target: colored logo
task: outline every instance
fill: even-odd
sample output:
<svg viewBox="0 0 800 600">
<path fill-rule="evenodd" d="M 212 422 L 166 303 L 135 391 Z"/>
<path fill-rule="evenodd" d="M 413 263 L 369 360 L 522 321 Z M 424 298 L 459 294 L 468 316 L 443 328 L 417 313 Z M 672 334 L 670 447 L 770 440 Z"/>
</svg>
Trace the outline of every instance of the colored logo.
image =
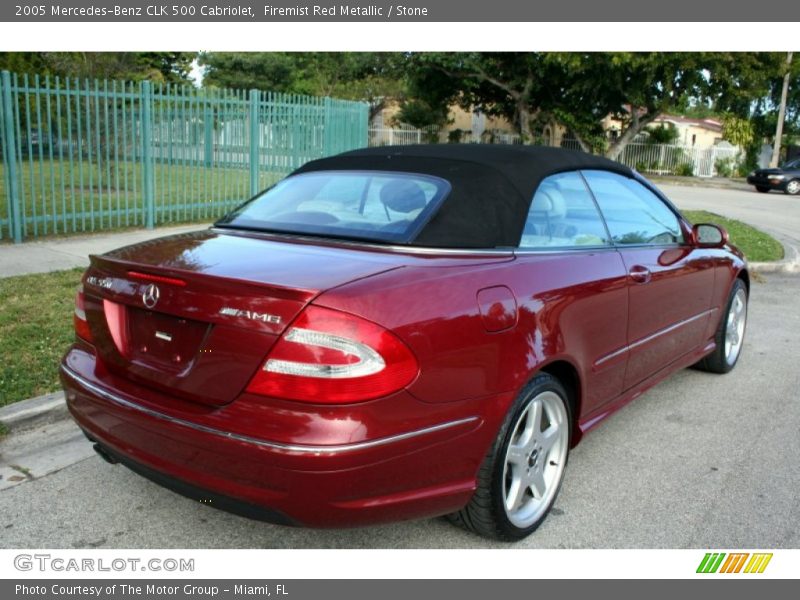
<svg viewBox="0 0 800 600">
<path fill-rule="evenodd" d="M 728 574 L 737 573 L 763 573 L 771 559 L 773 555 L 772 553 L 706 553 L 696 570 L 697 573 L 724 573 Z"/>
</svg>

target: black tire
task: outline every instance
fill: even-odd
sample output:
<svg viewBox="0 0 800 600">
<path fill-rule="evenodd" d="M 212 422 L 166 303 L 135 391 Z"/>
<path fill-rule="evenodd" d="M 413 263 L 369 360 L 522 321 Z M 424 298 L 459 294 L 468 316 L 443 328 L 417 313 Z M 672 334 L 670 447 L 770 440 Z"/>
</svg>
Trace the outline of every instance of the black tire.
<svg viewBox="0 0 800 600">
<path fill-rule="evenodd" d="M 446 516 L 450 522 L 479 535 L 504 541 L 517 541 L 533 533 L 546 518 L 558 496 L 566 467 L 571 439 L 572 411 L 566 390 L 556 378 L 546 373 L 539 373 L 527 384 L 513 404 L 496 438 L 482 464 L 477 477 L 477 490 L 467 506 L 457 512 Z M 509 520 L 503 501 L 504 472 L 507 450 L 512 438 L 512 426 L 516 424 L 529 404 L 543 392 L 554 392 L 562 401 L 566 415 L 567 449 L 563 456 L 564 467 L 556 484 L 554 493 L 542 515 L 528 527 L 519 528 Z"/>
<path fill-rule="evenodd" d="M 714 351 L 696 364 L 697 368 L 710 372 L 722 374 L 730 372 L 736 365 L 741 354 L 741 348 L 732 359 L 726 356 L 725 346 L 727 331 L 727 327 L 728 317 L 734 300 L 739 292 L 743 292 L 745 300 L 745 326 L 746 322 L 747 305 L 749 300 L 746 286 L 742 279 L 738 278 L 734 282 L 728 300 L 725 305 L 725 310 L 720 316 L 720 321 L 715 336 L 716 347 Z M 744 336 L 744 330 L 741 335 Z"/>
<path fill-rule="evenodd" d="M 755 189 L 760 193 L 768 193 L 770 190 L 770 188 L 766 186 L 755 186 Z"/>
<path fill-rule="evenodd" d="M 793 179 L 787 183 L 784 189 L 784 193 L 788 195 L 795 195 L 800 194 L 800 179 Z"/>
</svg>

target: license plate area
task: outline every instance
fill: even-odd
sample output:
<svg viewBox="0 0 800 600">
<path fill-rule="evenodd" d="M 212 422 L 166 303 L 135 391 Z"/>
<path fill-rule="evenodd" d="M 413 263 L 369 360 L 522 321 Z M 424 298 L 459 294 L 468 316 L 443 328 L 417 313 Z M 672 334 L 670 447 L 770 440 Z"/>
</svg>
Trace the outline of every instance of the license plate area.
<svg viewBox="0 0 800 600">
<path fill-rule="evenodd" d="M 172 373 L 179 373 L 189 368 L 196 357 L 210 328 L 210 324 L 181 317 L 130 307 L 128 315 L 128 330 L 130 337 L 129 345 L 130 359 L 135 362 Z"/>
</svg>

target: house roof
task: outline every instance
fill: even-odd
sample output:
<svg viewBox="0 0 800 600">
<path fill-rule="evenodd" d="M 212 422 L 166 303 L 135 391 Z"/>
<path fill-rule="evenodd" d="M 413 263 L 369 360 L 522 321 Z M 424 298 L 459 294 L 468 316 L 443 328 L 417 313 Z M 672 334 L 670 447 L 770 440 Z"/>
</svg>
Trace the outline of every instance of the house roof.
<svg viewBox="0 0 800 600">
<path fill-rule="evenodd" d="M 716 132 L 722 132 L 722 124 L 719 120 L 711 118 L 692 118 L 676 115 L 663 114 L 656 118 L 654 122 L 658 123 L 665 122 L 670 122 L 677 125 L 680 124 L 698 127 Z"/>
<path fill-rule="evenodd" d="M 633 178 L 632 169 L 608 159 L 576 151 L 557 148 L 519 145 L 435 144 L 431 145 L 389 146 L 361 149 L 309 162 L 293 173 L 332 170 L 369 170 L 419 173 L 438 177 L 450 182 L 451 190 L 438 211 L 410 244 L 421 246 L 457 248 L 481 248 L 510 247 L 518 245 L 533 196 L 541 181 L 550 175 L 566 171 L 584 169 L 607 170 Z"/>
</svg>

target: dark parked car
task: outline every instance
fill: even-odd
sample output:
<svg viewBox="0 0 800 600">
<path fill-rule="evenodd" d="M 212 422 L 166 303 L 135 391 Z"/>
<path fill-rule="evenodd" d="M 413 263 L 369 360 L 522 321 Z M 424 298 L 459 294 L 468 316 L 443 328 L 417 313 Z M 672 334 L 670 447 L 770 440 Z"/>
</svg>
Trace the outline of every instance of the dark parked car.
<svg viewBox="0 0 800 600">
<path fill-rule="evenodd" d="M 779 190 L 791 195 L 797 195 L 800 191 L 800 156 L 785 163 L 779 168 L 773 168 L 759 169 L 750 173 L 747 178 L 748 184 L 754 185 L 758 192 L 765 193 L 771 190 Z"/>
<path fill-rule="evenodd" d="M 742 348 L 750 283 L 744 259 L 717 225 L 690 225 L 659 191 L 632 170 L 605 159 L 562 149 L 507 146 L 449 145 L 374 148 L 313 161 L 201 232 L 167 237 L 92 257 L 78 294 L 75 315 L 77 338 L 60 367 L 69 409 L 101 455 L 177 491 L 213 506 L 282 524 L 339 527 L 448 514 L 454 522 L 483 535 L 512 540 L 527 536 L 542 522 L 556 499 L 570 450 L 599 422 L 675 371 L 693 365 L 721 374 L 734 368 Z"/>
</svg>

